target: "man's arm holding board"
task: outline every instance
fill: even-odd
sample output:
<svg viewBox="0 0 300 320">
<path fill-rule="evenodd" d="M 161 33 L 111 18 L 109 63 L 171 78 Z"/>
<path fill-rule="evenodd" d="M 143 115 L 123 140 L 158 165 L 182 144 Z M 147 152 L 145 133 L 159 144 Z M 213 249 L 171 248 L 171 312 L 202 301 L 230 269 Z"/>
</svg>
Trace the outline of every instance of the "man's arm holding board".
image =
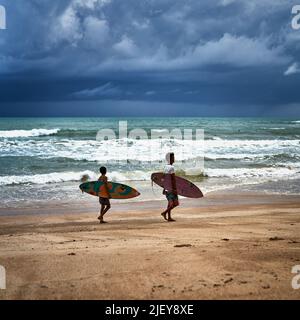
<svg viewBox="0 0 300 320">
<path fill-rule="evenodd" d="M 173 193 L 177 195 L 177 191 L 176 178 L 175 173 L 172 173 L 171 175 L 172 191 Z"/>
</svg>

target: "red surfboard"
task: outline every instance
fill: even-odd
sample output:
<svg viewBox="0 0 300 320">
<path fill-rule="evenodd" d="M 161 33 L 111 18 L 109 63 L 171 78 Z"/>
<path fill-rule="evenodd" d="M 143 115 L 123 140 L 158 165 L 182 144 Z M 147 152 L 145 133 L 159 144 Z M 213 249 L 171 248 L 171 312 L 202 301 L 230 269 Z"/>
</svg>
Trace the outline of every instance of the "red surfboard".
<svg viewBox="0 0 300 320">
<path fill-rule="evenodd" d="M 203 197 L 203 193 L 201 191 L 196 185 L 189 181 L 181 177 L 175 175 L 177 191 L 178 195 L 179 195 L 190 198 L 199 198 Z M 172 191 L 172 187 L 171 176 L 170 174 L 165 174 L 161 172 L 157 173 L 153 173 L 151 176 L 151 180 L 158 185 L 168 191 Z"/>
</svg>

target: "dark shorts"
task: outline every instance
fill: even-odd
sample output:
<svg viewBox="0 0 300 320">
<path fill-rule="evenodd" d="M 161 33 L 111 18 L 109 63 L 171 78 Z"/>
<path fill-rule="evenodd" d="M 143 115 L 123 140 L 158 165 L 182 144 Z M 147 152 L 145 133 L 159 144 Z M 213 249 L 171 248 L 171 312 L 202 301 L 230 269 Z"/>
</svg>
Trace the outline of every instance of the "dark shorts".
<svg viewBox="0 0 300 320">
<path fill-rule="evenodd" d="M 166 192 L 166 197 L 168 201 L 178 201 L 178 195 L 175 194 L 171 192 Z"/>
<path fill-rule="evenodd" d="M 99 197 L 99 203 L 102 205 L 110 205 L 110 201 L 109 198 L 107 198 Z"/>
</svg>

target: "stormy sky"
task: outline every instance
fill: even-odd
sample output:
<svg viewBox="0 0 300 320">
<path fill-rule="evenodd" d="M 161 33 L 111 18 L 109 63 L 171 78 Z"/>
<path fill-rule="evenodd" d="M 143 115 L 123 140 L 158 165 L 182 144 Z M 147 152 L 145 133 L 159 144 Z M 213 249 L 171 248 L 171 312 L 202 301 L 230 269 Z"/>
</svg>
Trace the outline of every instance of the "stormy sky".
<svg viewBox="0 0 300 320">
<path fill-rule="evenodd" d="M 0 116 L 142 116 L 146 115 L 161 116 L 300 116 L 300 31 L 291 28 L 292 7 L 300 1 L 278 0 L 61 0 L 0 0 L 0 4 L 6 8 L 7 30 L 0 30 Z"/>
</svg>

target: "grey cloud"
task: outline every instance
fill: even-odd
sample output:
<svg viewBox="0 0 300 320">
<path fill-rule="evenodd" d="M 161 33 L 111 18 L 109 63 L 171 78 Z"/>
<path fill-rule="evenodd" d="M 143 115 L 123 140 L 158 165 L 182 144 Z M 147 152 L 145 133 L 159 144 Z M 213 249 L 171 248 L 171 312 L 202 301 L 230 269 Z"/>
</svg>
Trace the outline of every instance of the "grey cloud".
<svg viewBox="0 0 300 320">
<path fill-rule="evenodd" d="M 7 11 L 7 21 L 8 29 L 0 33 L 0 81 L 1 89 L 0 100 L 4 101 L 23 98 L 47 100 L 59 99 L 89 100 L 93 98 L 130 99 L 153 101 L 170 101 L 207 102 L 211 100 L 237 104 L 255 102 L 274 104 L 275 98 L 283 105 L 300 101 L 300 97 L 296 90 L 299 77 L 300 33 L 291 28 L 291 10 L 294 0 L 257 0 L 253 1 L 237 0 L 80 0 L 1 0 Z"/>
<path fill-rule="evenodd" d="M 157 94 L 156 93 L 156 91 L 146 91 L 145 94 L 149 96 Z"/>
<path fill-rule="evenodd" d="M 288 76 L 289 75 L 300 73 L 300 67 L 298 63 L 292 63 L 294 64 L 290 65 L 284 73 L 284 75 Z"/>
<path fill-rule="evenodd" d="M 287 24 L 267 26 L 266 17 L 271 14 L 280 19 L 282 14 L 287 10 L 289 1 L 253 1 L 249 2 L 234 0 L 207 1 L 155 0 L 150 1 L 128 0 L 89 0 L 41 1 L 29 0 L 25 2 L 19 0 L 18 7 L 10 5 L 15 18 L 24 22 L 26 17 L 26 34 L 19 35 L 20 23 L 14 21 L 6 37 L 6 44 L 1 45 L 1 57 L 2 72 L 6 73 L 35 69 L 55 70 L 62 74 L 74 74 L 81 72 L 83 76 L 94 75 L 104 70 L 130 71 L 135 70 L 160 70 L 188 69 L 213 64 L 227 64 L 235 66 L 247 66 L 267 64 L 280 64 L 289 63 L 292 52 L 286 52 L 283 40 L 276 39 L 273 35 L 276 28 L 278 32 Z M 22 70 L 18 66 L 23 62 Z M 10 45 L 9 40 L 14 40 Z"/>
<path fill-rule="evenodd" d="M 103 85 L 95 88 L 81 90 L 72 94 L 73 97 L 82 98 L 87 98 L 106 97 L 118 95 L 122 92 L 121 91 L 118 87 L 112 85 L 112 83 L 107 83 Z"/>
</svg>

